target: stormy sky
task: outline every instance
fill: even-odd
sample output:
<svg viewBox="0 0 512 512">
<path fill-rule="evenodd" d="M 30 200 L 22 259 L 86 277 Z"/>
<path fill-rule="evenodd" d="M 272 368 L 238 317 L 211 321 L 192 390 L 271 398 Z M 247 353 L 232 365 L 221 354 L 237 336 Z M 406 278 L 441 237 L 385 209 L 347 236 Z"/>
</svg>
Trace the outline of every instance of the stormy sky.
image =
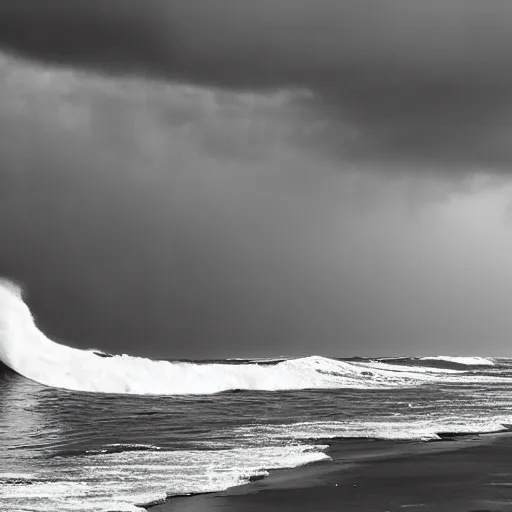
<svg viewBox="0 0 512 512">
<path fill-rule="evenodd" d="M 165 358 L 198 358 L 321 354 L 325 355 L 472 354 L 510 356 L 512 261 L 512 4 L 508 1 L 448 0 L 215 0 L 0 0 L 0 274 L 20 282 L 40 327 L 54 339 L 70 345 Z"/>
</svg>

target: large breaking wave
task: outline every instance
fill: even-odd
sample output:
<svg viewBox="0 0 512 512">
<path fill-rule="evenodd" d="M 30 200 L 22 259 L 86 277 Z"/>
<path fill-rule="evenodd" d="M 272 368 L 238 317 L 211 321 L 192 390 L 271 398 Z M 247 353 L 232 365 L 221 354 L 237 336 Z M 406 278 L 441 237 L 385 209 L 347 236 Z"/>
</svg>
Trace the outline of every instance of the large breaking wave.
<svg viewBox="0 0 512 512">
<path fill-rule="evenodd" d="M 343 361 L 316 356 L 283 360 L 272 364 L 257 362 L 234 364 L 179 362 L 157 361 L 124 355 L 108 357 L 98 352 L 73 348 L 53 342 L 39 330 L 28 307 L 24 302 L 19 288 L 8 281 L 0 281 L 0 361 L 21 375 L 44 385 L 72 390 L 92 392 L 166 395 L 195 394 L 208 394 L 231 390 L 289 390 L 319 388 L 371 388 L 415 386 L 422 383 L 455 378 L 459 379 L 468 373 L 459 369 L 424 366 L 416 359 L 413 365 L 411 359 L 402 361 Z M 472 360 L 467 359 L 464 363 L 474 362 L 482 364 L 483 360 Z M 476 379 L 483 377 L 468 375 L 467 378 Z M 493 364 L 490 359 L 483 364 Z"/>
</svg>

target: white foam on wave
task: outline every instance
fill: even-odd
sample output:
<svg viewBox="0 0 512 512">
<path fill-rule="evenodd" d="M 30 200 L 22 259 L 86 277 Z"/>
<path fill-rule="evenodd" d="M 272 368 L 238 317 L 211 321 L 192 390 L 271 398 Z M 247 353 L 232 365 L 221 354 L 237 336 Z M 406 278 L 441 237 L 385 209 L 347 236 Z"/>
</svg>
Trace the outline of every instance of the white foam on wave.
<svg viewBox="0 0 512 512">
<path fill-rule="evenodd" d="M 80 350 L 53 342 L 38 329 L 27 305 L 23 302 L 20 290 L 13 284 L 0 280 L 0 360 L 19 374 L 45 385 L 77 391 L 112 393 L 167 395 L 208 394 L 237 389 L 267 391 L 328 388 L 350 388 L 369 389 L 393 387 L 411 387 L 427 382 L 434 382 L 446 379 L 454 372 L 457 379 L 463 372 L 377 362 L 350 362 L 315 356 L 285 360 L 272 365 L 253 363 L 235 364 L 178 362 L 158 361 L 125 355 L 104 357 L 93 350 Z"/>
<path fill-rule="evenodd" d="M 290 468 L 330 458 L 322 451 L 328 446 L 298 445 L 294 446 L 241 448 L 228 450 L 180 451 L 158 451 L 128 452 L 80 457 L 51 459 L 46 469 L 37 475 L 18 476 L 15 482 L 10 475 L 0 475 L 1 499 L 2 511 L 9 512 L 24 510 L 43 512 L 104 512 L 113 510 L 127 512 L 141 511 L 149 505 L 163 502 L 167 496 L 221 491 L 234 486 L 247 483 L 251 477 L 266 475 L 268 470 Z"/>
<path fill-rule="evenodd" d="M 284 441 L 309 441 L 338 438 L 343 439 L 353 439 L 410 440 L 440 440 L 439 433 L 473 434 L 504 432 L 510 430 L 504 427 L 504 423 L 510 422 L 510 417 L 473 418 L 466 415 L 458 417 L 441 416 L 437 417 L 428 417 L 376 418 L 363 421 L 352 420 L 340 421 L 310 421 L 287 424 L 270 424 L 248 425 L 235 428 L 232 432 L 235 434 L 234 439 L 241 440 L 257 446 L 282 443 Z M 209 442 L 208 446 L 215 446 L 215 442 Z"/>
<path fill-rule="evenodd" d="M 367 360 L 362 362 L 352 362 L 352 364 L 363 367 L 367 369 L 384 370 L 391 372 L 399 372 L 402 374 L 408 374 L 417 378 L 422 378 L 418 375 L 425 374 L 429 375 L 436 374 L 463 374 L 465 370 L 440 368 L 424 366 L 412 366 L 405 364 L 391 364 L 380 361 Z"/>
<path fill-rule="evenodd" d="M 0 360 L 19 374 L 45 385 L 73 390 L 90 392 L 168 395 L 173 394 L 206 394 L 235 389 L 258 390 L 285 390 L 315 388 L 376 388 L 390 386 L 414 385 L 418 381 L 425 380 L 425 375 L 413 370 L 398 374 L 395 370 L 374 368 L 370 372 L 362 365 L 315 356 L 283 361 L 274 365 L 244 364 L 198 364 L 187 362 L 156 361 L 124 355 L 103 358 L 90 350 L 80 350 L 56 343 L 46 337 L 36 326 L 30 311 L 15 285 L 0 282 Z"/>
<path fill-rule="evenodd" d="M 420 360 L 425 361 L 443 361 L 448 362 L 455 363 L 468 366 L 495 366 L 495 361 L 491 358 L 487 358 L 476 356 L 428 356 L 426 357 L 421 357 Z"/>
</svg>

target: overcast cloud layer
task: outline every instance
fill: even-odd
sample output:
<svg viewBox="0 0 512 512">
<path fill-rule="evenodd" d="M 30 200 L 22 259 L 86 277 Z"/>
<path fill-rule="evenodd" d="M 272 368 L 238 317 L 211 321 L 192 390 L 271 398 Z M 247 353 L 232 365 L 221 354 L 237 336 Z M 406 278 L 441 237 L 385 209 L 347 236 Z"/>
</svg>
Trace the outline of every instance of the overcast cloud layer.
<svg viewBox="0 0 512 512">
<path fill-rule="evenodd" d="M 349 2 L 318 0 L 114 1 L 0 0 L 0 103 L 0 274 L 21 281 L 39 324 L 52 338 L 72 345 L 161 357 L 228 357 L 321 354 L 332 355 L 455 354 L 510 355 L 512 260 L 509 168 L 511 83 L 508 61 L 512 40 L 510 3 L 465 1 Z"/>
<path fill-rule="evenodd" d="M 126 0 L 122 2 L 98 0 L 2 0 L 0 7 L 0 44 L 32 56 L 66 64 L 91 66 L 109 73 L 141 73 L 181 82 L 248 90 L 286 89 L 311 91 L 312 97 L 296 100 L 300 123 L 296 128 L 295 141 L 346 159 L 369 162 L 390 168 L 402 164 L 420 170 L 441 166 L 447 171 L 487 167 L 507 173 L 512 159 L 512 71 L 512 3 L 501 0 L 384 0 L 215 0 Z"/>
</svg>

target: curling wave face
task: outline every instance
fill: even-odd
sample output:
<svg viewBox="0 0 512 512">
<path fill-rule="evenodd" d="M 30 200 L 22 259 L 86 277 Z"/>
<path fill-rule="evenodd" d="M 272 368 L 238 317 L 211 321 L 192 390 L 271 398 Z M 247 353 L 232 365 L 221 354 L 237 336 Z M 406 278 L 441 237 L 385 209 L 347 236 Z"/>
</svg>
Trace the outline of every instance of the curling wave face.
<svg viewBox="0 0 512 512">
<path fill-rule="evenodd" d="M 44 385 L 78 391 L 112 393 L 167 395 L 208 394 L 231 390 L 289 390 L 323 388 L 359 388 L 363 389 L 416 386 L 423 383 L 453 378 L 486 379 L 486 376 L 465 375 L 471 373 L 456 369 L 431 367 L 420 364 L 411 365 L 406 360 L 401 364 L 378 361 L 342 361 L 317 356 L 285 360 L 272 364 L 254 362 L 242 364 L 200 364 L 189 362 L 157 361 L 124 355 L 112 356 L 90 350 L 80 350 L 56 343 L 46 337 L 37 327 L 28 306 L 23 302 L 20 289 L 8 281 L 0 281 L 0 361 L 21 375 Z"/>
</svg>

